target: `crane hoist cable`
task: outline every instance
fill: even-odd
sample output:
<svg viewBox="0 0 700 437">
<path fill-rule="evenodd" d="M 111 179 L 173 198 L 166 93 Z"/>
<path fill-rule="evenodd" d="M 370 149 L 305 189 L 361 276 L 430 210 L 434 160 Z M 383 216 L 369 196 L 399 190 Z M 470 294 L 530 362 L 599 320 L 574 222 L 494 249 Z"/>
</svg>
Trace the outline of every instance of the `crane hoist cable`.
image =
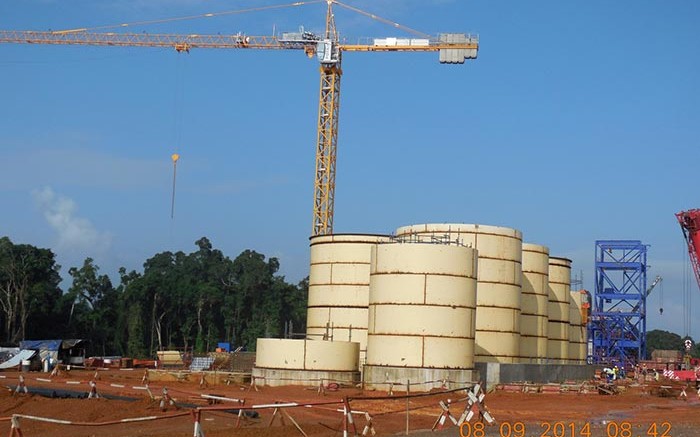
<svg viewBox="0 0 700 437">
<path fill-rule="evenodd" d="M 172 187 L 171 210 L 171 219 L 175 218 L 174 217 L 175 197 L 176 180 L 177 168 L 177 162 L 180 158 L 179 154 L 175 153 L 171 155 L 171 159 L 173 163 L 173 174 Z"/>
<path fill-rule="evenodd" d="M 176 190 L 177 163 L 180 158 L 182 139 L 182 117 L 183 95 L 183 89 L 182 56 L 177 56 L 176 63 L 175 86 L 174 113 L 174 126 L 173 130 L 174 136 L 175 152 L 170 156 L 173 164 L 173 174 L 171 200 L 171 220 L 174 220 L 174 214 Z"/>
<path fill-rule="evenodd" d="M 685 337 L 689 335 L 691 328 L 691 317 L 690 313 L 691 303 L 691 270 L 689 267 L 689 253 L 684 249 L 684 255 L 682 283 L 683 321 L 683 328 Z"/>
<path fill-rule="evenodd" d="M 310 0 L 308 1 L 300 1 L 292 3 L 266 6 L 251 8 L 207 13 L 187 16 L 175 17 L 160 19 L 148 20 L 125 23 L 71 29 L 67 29 L 55 31 L 52 33 L 59 34 L 81 32 L 121 28 L 173 22 L 215 17 L 219 16 L 232 15 L 276 9 L 301 6 L 311 4 L 323 3 L 327 0 Z"/>
<path fill-rule="evenodd" d="M 183 76 L 183 64 L 182 57 L 178 55 L 176 62 L 175 87 L 174 112 L 174 127 L 173 127 L 175 151 L 171 156 L 173 167 L 172 194 L 171 197 L 171 219 L 174 219 L 176 185 L 177 163 L 180 158 L 182 142 L 183 110 L 184 91 Z"/>
<path fill-rule="evenodd" d="M 333 0 L 333 4 L 335 4 L 342 7 L 357 13 L 368 17 L 388 25 L 395 28 L 403 30 L 407 32 L 412 33 L 425 38 L 430 38 L 431 36 L 425 33 L 400 24 L 396 22 L 390 20 L 348 5 L 347 5 L 336 0 Z"/>
</svg>

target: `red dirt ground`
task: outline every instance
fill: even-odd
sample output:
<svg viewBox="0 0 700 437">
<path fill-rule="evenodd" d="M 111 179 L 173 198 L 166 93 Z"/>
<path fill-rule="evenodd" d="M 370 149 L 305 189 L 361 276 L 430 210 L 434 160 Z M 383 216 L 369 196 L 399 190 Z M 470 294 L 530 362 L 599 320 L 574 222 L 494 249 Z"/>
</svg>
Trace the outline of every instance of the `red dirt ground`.
<svg viewBox="0 0 700 437">
<path fill-rule="evenodd" d="M 616 397 L 593 394 L 534 394 L 498 392 L 487 394 L 485 402 L 498 424 L 487 428 L 486 436 L 507 436 L 510 427 L 510 436 L 587 437 L 581 430 L 588 422 L 591 427 L 590 437 L 647 437 L 650 425 L 657 424 L 657 437 L 677 437 L 700 436 L 700 401 L 695 391 L 689 389 L 687 401 L 669 397 L 652 396 L 642 387 L 632 387 Z M 103 426 L 81 426 L 44 423 L 24 418 L 19 420 L 24 437 L 73 436 L 143 436 L 162 437 L 193 436 L 192 407 L 173 408 L 161 413 L 157 401 L 151 401 L 144 391 L 131 388 L 141 385 L 142 371 L 110 370 L 99 372 L 98 393 L 134 397 L 137 401 L 97 399 L 53 399 L 36 395 L 12 394 L 17 384 L 19 372 L 8 371 L 0 373 L 0 384 L 9 388 L 0 392 L 0 434 L 9 435 L 11 414 L 23 414 L 91 423 L 149 416 L 165 417 L 161 420 Z M 362 392 L 358 389 L 345 388 L 322 395 L 317 390 L 300 387 L 262 387 L 258 393 L 246 386 L 222 385 L 200 389 L 198 376 L 193 375 L 192 382 L 151 382 L 150 389 L 157 398 L 161 395 L 164 384 L 176 402 L 207 406 L 200 396 L 204 393 L 244 399 L 246 406 L 277 402 L 316 402 L 340 401 L 344 398 L 387 396 L 382 392 Z M 237 415 L 220 411 L 203 411 L 201 418 L 202 429 L 207 437 L 239 436 L 294 436 L 301 435 L 287 417 L 283 425 L 278 417 L 269 428 L 272 410 L 259 410 L 260 418 L 241 421 L 241 428 L 236 428 Z M 388 400 L 350 400 L 351 409 L 369 412 L 378 435 L 392 435 L 405 431 L 406 415 L 406 399 Z M 309 437 L 341 435 L 342 413 L 335 410 L 342 407 L 338 404 L 309 408 L 301 407 L 286 409 Z M 410 400 L 410 433 L 431 428 L 440 411 L 437 404 L 439 400 L 453 399 L 452 412 L 458 418 L 466 403 L 457 401 L 461 395 L 451 393 Z M 69 375 L 51 378 L 51 382 L 36 381 L 36 377 L 49 379 L 47 374 L 33 372 L 25 374 L 27 386 L 55 390 L 89 391 L 88 381 L 96 375 L 94 371 L 73 370 Z M 360 434 L 367 422 L 363 414 L 354 414 Z M 525 434 L 518 434 L 513 426 L 520 421 L 526 428 Z M 456 427 L 451 427 L 444 435 L 461 435 Z M 69 384 L 65 381 L 78 381 L 82 384 Z M 630 427 L 629 434 L 622 430 L 626 426 Z M 470 429 L 464 428 L 462 433 L 466 435 Z M 109 385 L 124 384 L 124 388 Z M 167 418 L 180 413 L 185 415 Z M 230 403 L 232 409 L 238 406 Z"/>
</svg>

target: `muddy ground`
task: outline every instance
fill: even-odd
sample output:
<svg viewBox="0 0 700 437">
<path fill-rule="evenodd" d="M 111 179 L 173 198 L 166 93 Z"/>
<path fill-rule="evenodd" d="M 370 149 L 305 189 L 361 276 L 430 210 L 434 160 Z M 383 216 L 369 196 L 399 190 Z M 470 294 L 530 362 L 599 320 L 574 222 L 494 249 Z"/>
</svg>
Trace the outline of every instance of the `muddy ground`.
<svg viewBox="0 0 700 437">
<path fill-rule="evenodd" d="M 328 404 L 284 409 L 289 415 L 280 414 L 272 418 L 273 409 L 257 409 L 258 417 L 244 417 L 240 419 L 236 411 L 201 411 L 201 427 L 207 437 L 232 436 L 301 436 L 293 421 L 309 436 L 325 436 L 342 435 L 343 414 L 338 411 L 344 398 L 349 397 L 352 410 L 367 412 L 378 435 L 404 434 L 406 426 L 406 399 L 352 400 L 359 397 L 386 397 L 384 392 L 362 392 L 356 388 L 342 388 L 320 394 L 316 388 L 290 387 L 263 387 L 257 392 L 248 385 L 232 384 L 200 387 L 200 375 L 194 374 L 186 379 L 174 373 L 165 381 L 150 381 L 149 388 L 155 399 L 151 399 L 142 387 L 143 370 L 116 370 L 97 371 L 96 386 L 100 399 L 62 398 L 69 391 L 85 396 L 90 388 L 88 382 L 95 378 L 95 371 L 75 370 L 57 377 L 34 372 L 24 374 L 29 391 L 40 391 L 45 394 L 14 394 L 20 372 L 8 371 L 0 373 L 0 385 L 7 388 L 0 391 L 0 435 L 10 435 L 12 414 L 22 414 L 82 423 L 72 425 L 41 422 L 25 418 L 18 419 L 24 437 L 73 436 L 144 436 L 161 437 L 192 436 L 194 429 L 194 408 L 211 406 L 200 395 L 209 394 L 244 400 L 246 406 L 283 402 Z M 486 395 L 485 403 L 497 421 L 496 425 L 485 428 L 484 433 L 470 425 L 461 430 L 464 436 L 553 437 L 681 437 L 700 436 L 700 401 L 694 390 L 687 390 L 688 400 L 678 399 L 676 391 L 665 397 L 659 396 L 647 386 L 629 386 L 623 393 L 613 396 L 590 393 L 571 393 L 559 394 L 494 392 Z M 413 399 L 408 402 L 410 435 L 427 435 L 441 411 L 438 401 L 452 399 L 451 413 L 458 418 L 466 405 L 461 392 Z M 159 403 L 164 386 L 179 408 L 171 406 L 162 412 Z M 140 417 L 157 417 L 157 420 L 96 425 L 100 423 Z M 354 416 L 358 432 L 362 433 L 367 421 L 365 414 L 357 412 Z M 460 430 L 453 426 L 442 431 L 440 435 L 460 436 Z M 240 408 L 236 403 L 216 404 L 234 410 Z"/>
</svg>

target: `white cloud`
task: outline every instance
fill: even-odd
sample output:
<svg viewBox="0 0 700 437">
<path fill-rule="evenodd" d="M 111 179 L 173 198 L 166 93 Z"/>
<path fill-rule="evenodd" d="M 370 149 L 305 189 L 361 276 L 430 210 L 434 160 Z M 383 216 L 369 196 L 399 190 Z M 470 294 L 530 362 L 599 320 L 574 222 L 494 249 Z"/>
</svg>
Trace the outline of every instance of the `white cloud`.
<svg viewBox="0 0 700 437">
<path fill-rule="evenodd" d="M 76 216 L 77 204 L 70 198 L 56 194 L 51 188 L 47 186 L 39 190 L 33 190 L 32 195 L 39 208 L 50 226 L 57 232 L 58 239 L 57 244 L 58 249 L 73 250 L 89 249 L 95 252 L 102 252 L 109 248 L 111 241 L 111 234 L 98 231 L 88 219 Z"/>
</svg>

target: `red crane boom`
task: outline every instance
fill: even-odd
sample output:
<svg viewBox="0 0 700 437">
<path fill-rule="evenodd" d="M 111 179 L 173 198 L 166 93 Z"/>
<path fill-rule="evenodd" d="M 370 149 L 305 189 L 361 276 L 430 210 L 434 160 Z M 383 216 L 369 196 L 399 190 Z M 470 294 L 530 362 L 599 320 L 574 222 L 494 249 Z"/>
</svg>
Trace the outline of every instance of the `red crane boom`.
<svg viewBox="0 0 700 437">
<path fill-rule="evenodd" d="M 698 285 L 700 288 L 700 264 L 699 260 L 700 254 L 700 209 L 692 209 L 687 211 L 683 211 L 676 214 L 677 219 L 680 225 L 686 241 L 690 258 L 691 264 L 693 268 Z"/>
</svg>

